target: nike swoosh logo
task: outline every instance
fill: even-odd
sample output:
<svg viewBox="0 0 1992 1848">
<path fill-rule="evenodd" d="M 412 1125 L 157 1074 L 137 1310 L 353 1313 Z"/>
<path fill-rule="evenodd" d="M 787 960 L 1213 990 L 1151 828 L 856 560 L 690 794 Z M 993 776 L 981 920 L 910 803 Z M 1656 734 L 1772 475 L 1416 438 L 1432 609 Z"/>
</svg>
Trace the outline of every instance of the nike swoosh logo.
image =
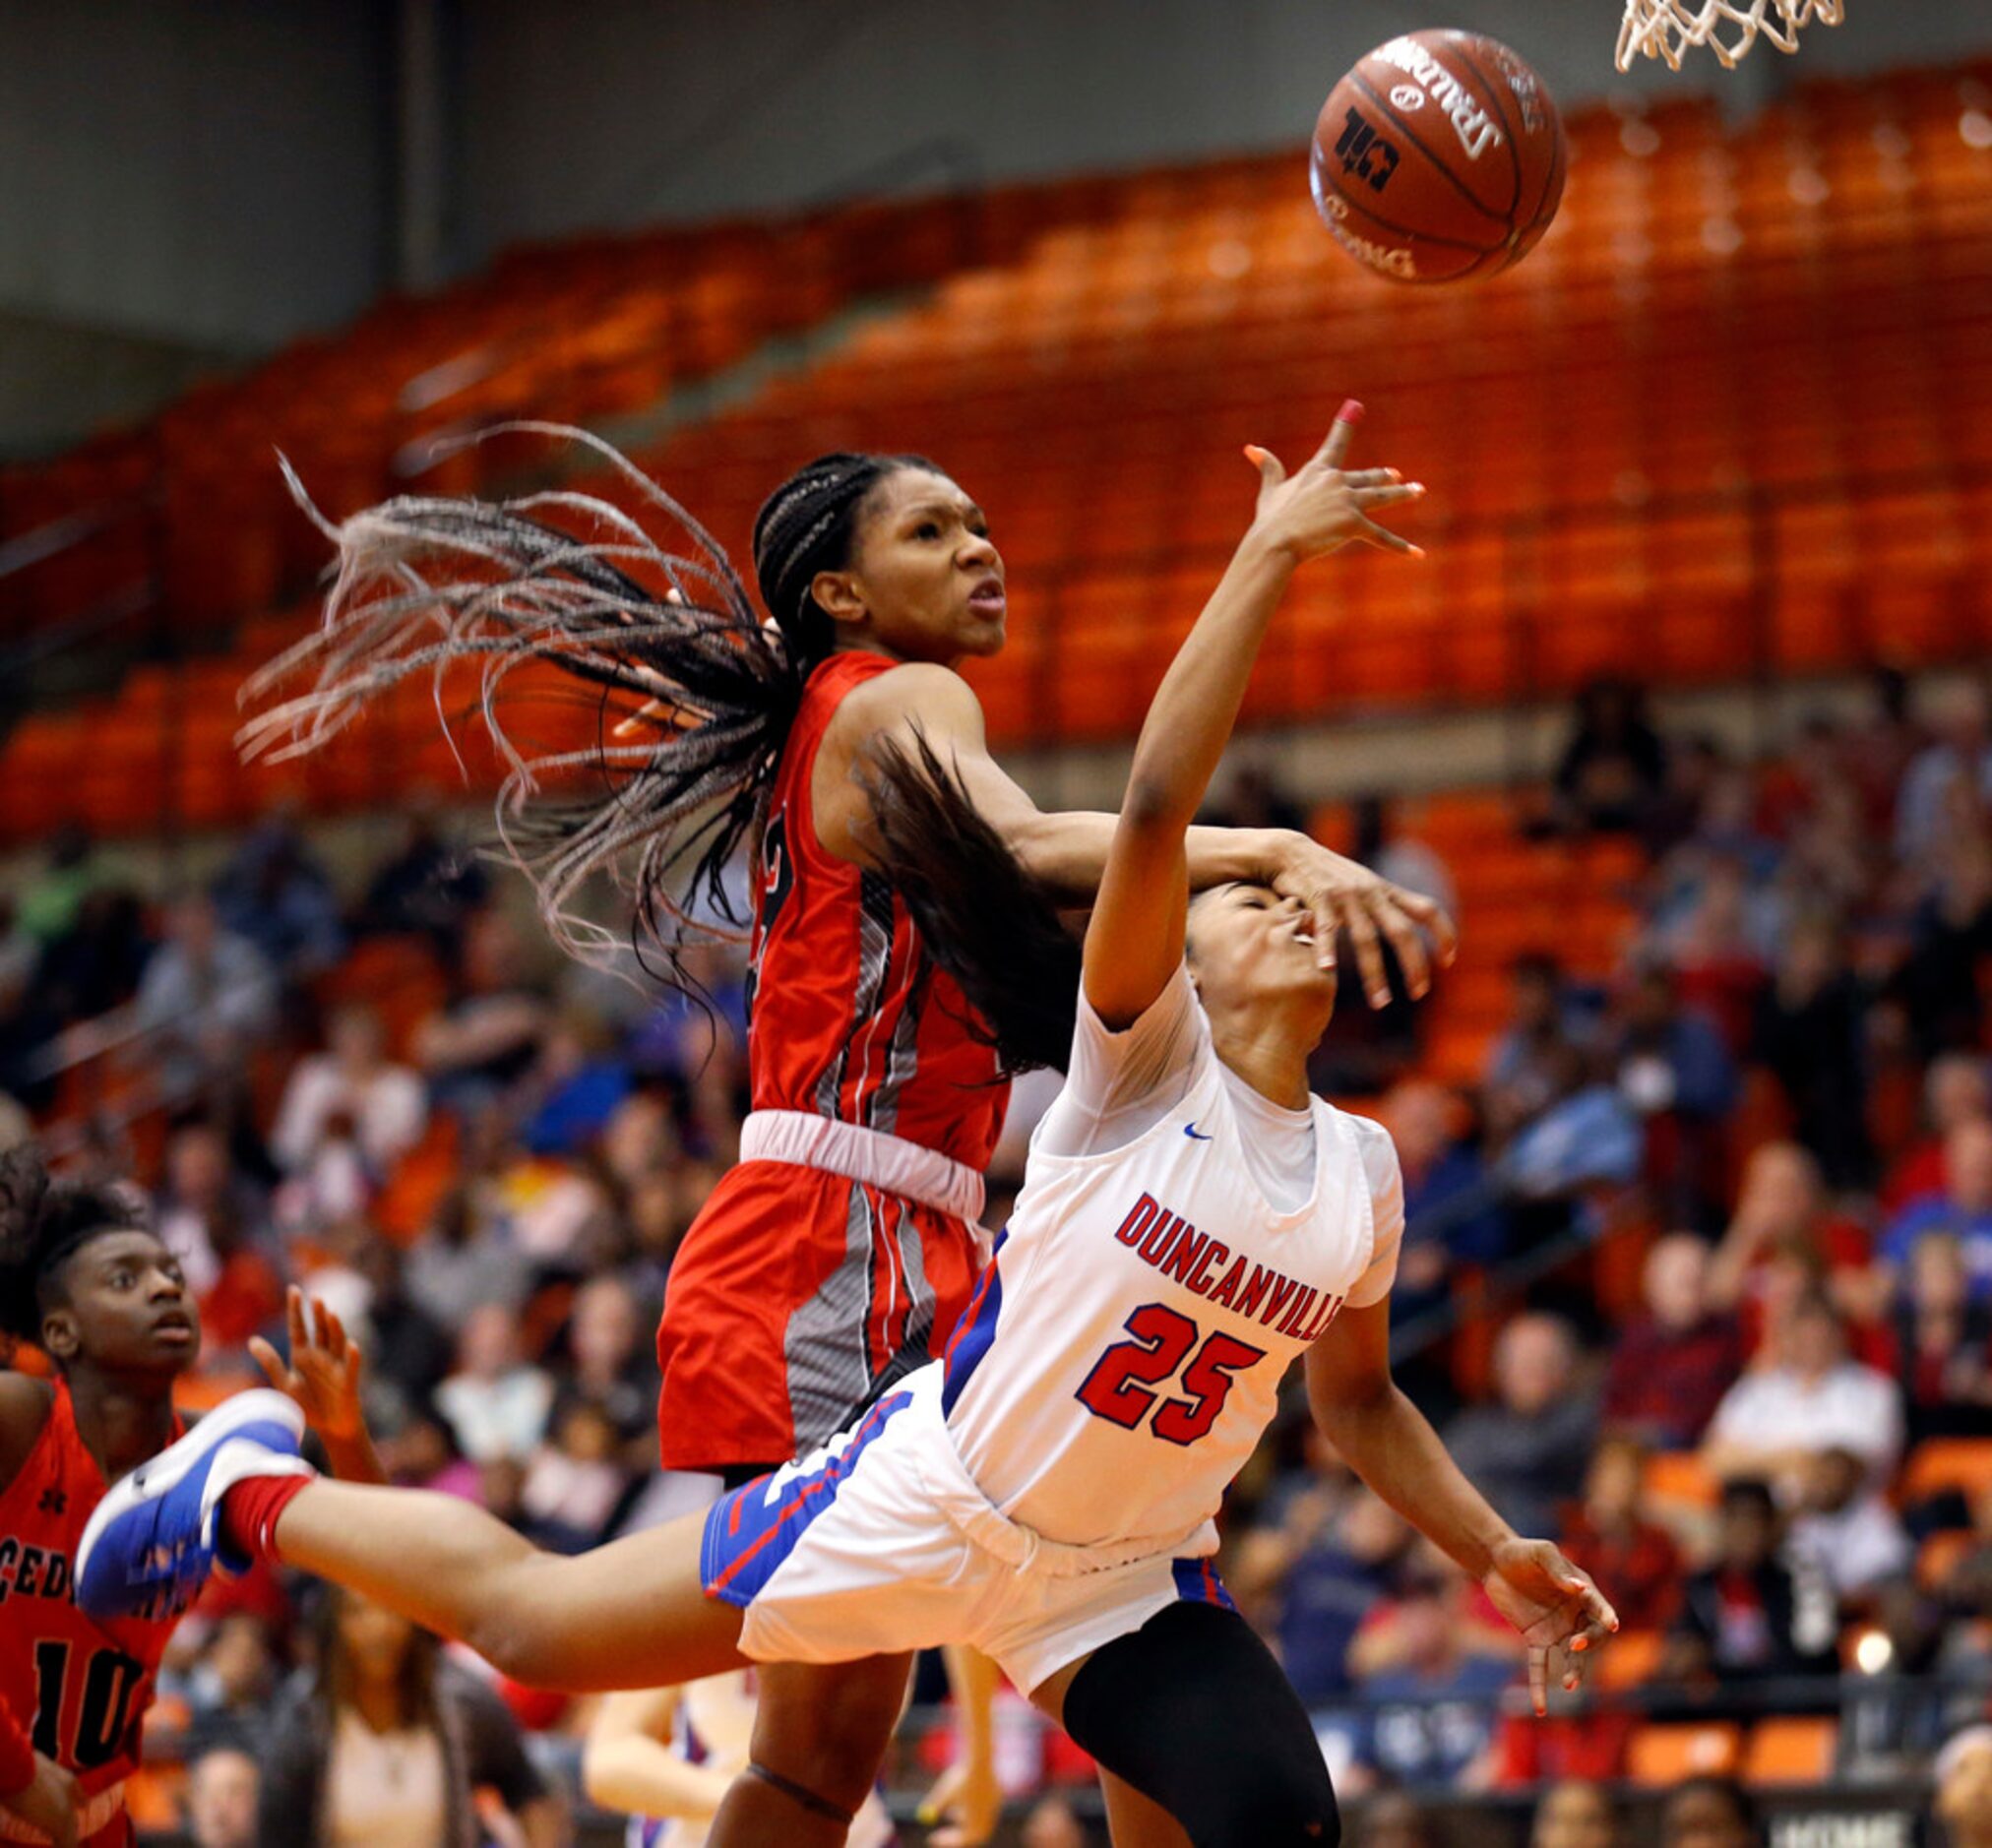
<svg viewBox="0 0 1992 1848">
<path fill-rule="evenodd" d="M 1214 1139 L 1211 1135 L 1198 1132 L 1193 1122 L 1185 1126 L 1185 1136 L 1192 1140 L 1208 1141 Z"/>
</svg>

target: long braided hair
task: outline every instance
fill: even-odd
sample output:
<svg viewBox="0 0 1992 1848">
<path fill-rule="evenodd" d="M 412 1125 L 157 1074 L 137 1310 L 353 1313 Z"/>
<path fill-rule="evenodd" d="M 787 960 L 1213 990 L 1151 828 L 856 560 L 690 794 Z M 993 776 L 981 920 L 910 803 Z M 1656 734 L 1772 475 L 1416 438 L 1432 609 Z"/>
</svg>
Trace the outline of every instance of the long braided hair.
<svg viewBox="0 0 1992 1848">
<path fill-rule="evenodd" d="M 736 571 L 708 529 L 609 444 L 578 428 L 518 421 L 479 434 L 529 433 L 594 452 L 650 513 L 682 532 L 682 549 L 668 550 L 631 514 L 596 495 L 556 488 L 494 504 L 457 497 L 400 496 L 334 524 L 320 515 L 286 462 L 291 494 L 338 549 L 319 629 L 254 674 L 241 695 L 254 711 L 237 734 L 245 758 L 280 761 L 322 749 L 396 685 L 427 675 L 447 732 L 446 676 L 464 662 L 480 666 L 477 711 L 506 769 L 496 805 L 499 847 L 532 881 L 548 934 L 567 953 L 595 966 L 617 966 L 626 942 L 664 982 L 696 993 L 679 952 L 698 933 L 736 935 L 742 925 L 722 885 L 726 866 L 764 822 L 782 749 L 809 675 L 835 648 L 834 624 L 810 591 L 816 574 L 848 566 L 863 505 L 877 483 L 903 467 L 934 468 L 923 457 L 836 453 L 817 459 L 781 484 L 761 508 L 753 531 L 756 577 L 773 625 L 764 624 Z M 506 679 L 534 661 L 563 669 L 601 712 L 593 743 L 533 756 L 507 735 Z M 635 900 L 631 937 L 593 922 L 579 909 L 584 890 L 599 874 L 617 882 Z M 589 771 L 604 786 L 588 800 L 546 791 Z M 606 721 L 641 714 L 637 735 Z"/>
</svg>

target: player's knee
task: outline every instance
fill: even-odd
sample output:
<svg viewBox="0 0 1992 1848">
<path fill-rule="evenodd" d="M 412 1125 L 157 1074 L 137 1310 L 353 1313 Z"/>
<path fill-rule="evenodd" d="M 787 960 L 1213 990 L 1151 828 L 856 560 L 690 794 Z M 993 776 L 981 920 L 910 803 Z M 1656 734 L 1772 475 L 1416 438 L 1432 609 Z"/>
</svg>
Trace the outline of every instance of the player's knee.
<svg viewBox="0 0 1992 1848">
<path fill-rule="evenodd" d="M 1239 1780 L 1233 1787 L 1236 1799 L 1223 1805 L 1226 1814 L 1211 1829 L 1193 1833 L 1200 1845 L 1207 1841 L 1214 1848 L 1338 1848 L 1341 1836 L 1338 1809 L 1325 1764 L 1293 1765 L 1282 1767 L 1262 1781 Z"/>
</svg>

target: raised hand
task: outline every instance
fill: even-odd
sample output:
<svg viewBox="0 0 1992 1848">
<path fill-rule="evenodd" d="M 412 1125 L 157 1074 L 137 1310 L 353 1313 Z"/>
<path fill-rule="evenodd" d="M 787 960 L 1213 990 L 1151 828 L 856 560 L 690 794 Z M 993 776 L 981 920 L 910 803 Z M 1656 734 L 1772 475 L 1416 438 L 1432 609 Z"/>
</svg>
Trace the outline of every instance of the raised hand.
<svg viewBox="0 0 1992 1848">
<path fill-rule="evenodd" d="M 1344 403 L 1318 452 L 1290 478 L 1279 459 L 1258 446 L 1247 447 L 1247 456 L 1262 475 L 1253 531 L 1300 563 L 1357 541 L 1411 556 L 1423 557 L 1422 549 L 1369 518 L 1378 510 L 1423 497 L 1423 484 L 1404 482 L 1396 468 L 1380 467 L 1346 471 L 1343 466 L 1364 408 L 1353 399 Z"/>
<path fill-rule="evenodd" d="M 1324 970 L 1336 966 L 1338 929 L 1345 929 L 1354 948 L 1363 986 L 1371 1006 L 1379 1009 L 1390 1002 L 1389 981 L 1380 944 L 1387 939 L 1396 952 L 1409 995 L 1419 999 L 1429 991 L 1432 957 L 1425 936 L 1429 932 L 1442 966 L 1450 965 L 1458 952 L 1458 933 L 1452 918 L 1436 900 L 1394 884 L 1361 865 L 1297 832 L 1285 836 L 1279 862 L 1270 869 L 1272 885 L 1280 895 L 1295 897 L 1310 911 L 1317 960 Z"/>
<path fill-rule="evenodd" d="M 319 1300 L 307 1304 L 302 1291 L 294 1285 L 287 1291 L 288 1362 L 262 1336 L 251 1337 L 249 1348 L 272 1386 L 293 1398 L 311 1426 L 329 1446 L 358 1443 L 366 1434 L 361 1399 L 363 1361 L 360 1347 L 346 1332 L 340 1318 Z"/>
<path fill-rule="evenodd" d="M 1580 1686 L 1589 1657 L 1619 1627 L 1617 1615 L 1590 1578 L 1548 1542 L 1517 1539 L 1502 1545 L 1482 1582 L 1493 1602 L 1525 1640 L 1531 1701 L 1538 1717 L 1545 1713 L 1552 1650 L 1562 1655 L 1562 1686 L 1572 1692 Z"/>
</svg>

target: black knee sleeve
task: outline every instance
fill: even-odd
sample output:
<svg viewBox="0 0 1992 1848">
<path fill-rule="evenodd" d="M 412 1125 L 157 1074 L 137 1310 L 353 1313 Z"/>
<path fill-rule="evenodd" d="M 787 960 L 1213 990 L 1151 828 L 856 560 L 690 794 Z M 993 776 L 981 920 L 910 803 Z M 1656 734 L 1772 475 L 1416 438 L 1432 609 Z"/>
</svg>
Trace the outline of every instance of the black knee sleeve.
<svg viewBox="0 0 1992 1848">
<path fill-rule="evenodd" d="M 1271 1652 L 1239 1615 L 1216 1606 L 1183 1602 L 1170 1605 L 1138 1631 L 1100 1647 L 1076 1676 L 1065 1696 L 1063 1722 L 1073 1739 L 1107 1768 L 1170 1811 L 1198 1848 L 1337 1848 L 1340 1830 L 1333 1786 L 1307 1712 Z"/>
</svg>

